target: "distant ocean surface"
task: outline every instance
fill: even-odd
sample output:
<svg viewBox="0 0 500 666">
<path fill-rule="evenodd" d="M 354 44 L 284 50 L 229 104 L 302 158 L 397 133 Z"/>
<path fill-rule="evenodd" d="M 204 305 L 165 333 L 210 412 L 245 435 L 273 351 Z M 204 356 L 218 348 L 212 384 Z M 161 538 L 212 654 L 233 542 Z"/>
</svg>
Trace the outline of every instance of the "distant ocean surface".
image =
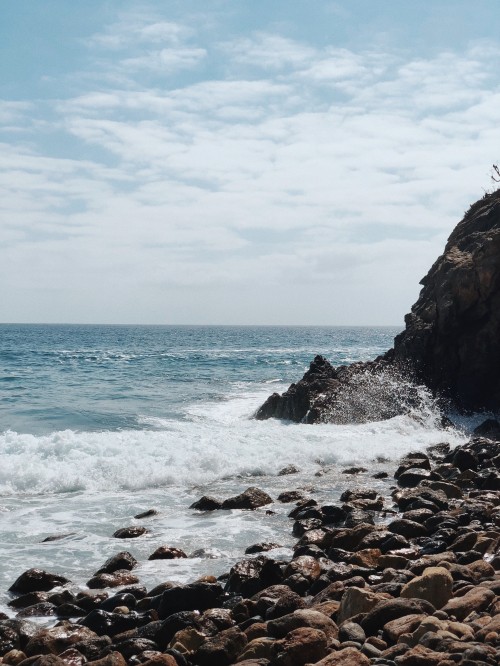
<svg viewBox="0 0 500 666">
<path fill-rule="evenodd" d="M 446 440 L 455 445 L 465 438 L 459 432 L 443 434 L 431 400 L 422 412 L 372 424 L 342 426 L 293 424 L 276 421 L 256 422 L 252 417 L 259 405 L 274 391 L 281 392 L 302 375 L 316 354 L 325 355 L 334 366 L 374 358 L 392 346 L 396 328 L 23 325 L 0 325 L 0 609 L 5 609 L 7 587 L 27 568 L 38 566 L 65 575 L 81 586 L 110 555 L 127 548 L 141 561 L 137 574 L 148 586 L 167 580 L 185 581 L 206 573 L 221 574 L 253 543 L 278 539 L 282 548 L 277 554 L 289 554 L 292 542 L 287 505 L 273 505 L 275 516 L 240 511 L 200 514 L 187 508 L 205 493 L 225 498 L 255 484 L 276 497 L 282 490 L 306 486 L 319 497 L 334 501 L 352 479 L 340 473 L 343 466 L 364 465 L 370 471 L 357 481 L 374 486 L 388 482 L 372 480 L 373 470 L 389 469 L 403 453 Z M 148 562 L 147 557 L 160 545 L 177 546 L 190 554 L 204 548 L 202 555 L 183 560 Z M 145 525 L 150 532 L 141 538 L 124 541 L 110 537 L 116 529 L 133 524 Z M 279 470 L 290 463 L 300 468 L 300 474 L 278 477 Z M 159 515 L 140 522 L 132 516 L 153 507 Z M 44 537 L 65 535 L 62 539 L 42 544 Z"/>
</svg>

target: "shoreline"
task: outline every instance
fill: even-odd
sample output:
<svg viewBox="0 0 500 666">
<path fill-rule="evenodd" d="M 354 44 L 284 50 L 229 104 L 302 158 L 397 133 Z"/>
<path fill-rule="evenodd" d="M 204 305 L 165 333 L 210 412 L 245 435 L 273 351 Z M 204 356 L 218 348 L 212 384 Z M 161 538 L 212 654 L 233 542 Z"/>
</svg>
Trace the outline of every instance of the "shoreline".
<svg viewBox="0 0 500 666">
<path fill-rule="evenodd" d="M 500 664 L 500 482 L 498 472 L 499 442 L 474 437 L 470 442 L 449 450 L 432 447 L 426 453 L 407 454 L 396 474 L 397 495 L 380 494 L 381 484 L 372 492 L 365 488 L 356 490 L 356 475 L 352 475 L 351 491 L 344 492 L 339 503 L 319 505 L 312 495 L 286 505 L 295 513 L 290 529 L 297 540 L 292 560 L 275 560 L 270 552 L 243 559 L 218 579 L 210 575 L 182 586 L 169 582 L 146 592 L 134 575 L 135 559 L 120 559 L 119 575 L 112 571 L 118 562 L 107 562 L 99 584 L 122 583 L 118 592 L 106 587 L 74 594 L 67 586 L 51 592 L 50 574 L 28 575 L 17 584 L 16 594 L 35 595 L 14 597 L 18 618 L 0 620 L 0 633 L 11 636 L 2 643 L 3 664 L 45 664 L 43 654 L 59 655 L 57 663 L 81 664 L 99 661 L 101 666 L 153 662 L 172 666 L 246 663 L 279 666 L 358 664 L 450 666 L 454 664 Z M 48 613 L 63 626 L 41 628 L 25 624 L 38 613 Z M 273 505 L 264 498 L 259 512 Z"/>
</svg>

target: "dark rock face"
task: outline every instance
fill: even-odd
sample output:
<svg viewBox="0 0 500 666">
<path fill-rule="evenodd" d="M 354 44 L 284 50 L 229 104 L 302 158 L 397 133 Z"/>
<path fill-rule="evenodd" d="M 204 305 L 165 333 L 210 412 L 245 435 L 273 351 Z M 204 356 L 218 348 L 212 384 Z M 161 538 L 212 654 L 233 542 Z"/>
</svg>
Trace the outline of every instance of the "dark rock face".
<svg viewBox="0 0 500 666">
<path fill-rule="evenodd" d="M 405 319 L 406 329 L 395 338 L 394 348 L 374 361 L 335 368 L 323 357 L 317 356 L 301 380 L 291 385 L 285 393 L 271 395 L 256 413 L 256 418 L 262 420 L 272 417 L 307 423 L 327 422 L 340 423 L 359 423 L 386 419 L 416 408 L 423 397 L 418 384 L 428 387 L 433 395 L 445 398 L 462 410 L 500 409 L 500 266 L 500 189 L 474 203 L 450 236 L 444 251 L 421 282 L 423 288 L 417 301 Z"/>
<path fill-rule="evenodd" d="M 436 392 L 449 396 L 461 407 L 467 409 L 498 409 L 500 405 L 500 347 L 498 343 L 500 328 L 500 190 L 474 203 L 450 236 L 444 251 L 421 282 L 423 287 L 419 298 L 406 318 L 406 329 L 395 338 L 394 357 L 395 362 L 409 363 L 417 378 Z"/>
<path fill-rule="evenodd" d="M 257 419 L 264 420 L 272 417 L 307 423 L 332 422 L 342 424 L 355 422 L 360 423 L 391 418 L 418 404 L 419 394 L 416 388 L 409 382 L 405 380 L 396 366 L 381 358 L 369 363 L 356 363 L 350 366 L 334 368 L 324 357 L 317 355 L 311 364 L 309 369 L 300 381 L 291 385 L 287 391 L 280 396 L 276 393 L 271 395 L 255 414 Z"/>
</svg>

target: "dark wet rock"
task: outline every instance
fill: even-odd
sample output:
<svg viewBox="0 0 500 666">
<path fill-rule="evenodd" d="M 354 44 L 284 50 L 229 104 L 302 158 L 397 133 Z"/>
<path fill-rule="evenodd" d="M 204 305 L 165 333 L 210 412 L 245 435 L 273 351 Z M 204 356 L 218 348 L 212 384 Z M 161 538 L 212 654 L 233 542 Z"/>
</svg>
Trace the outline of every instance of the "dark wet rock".
<svg viewBox="0 0 500 666">
<path fill-rule="evenodd" d="M 123 656 L 117 651 L 112 651 L 107 654 L 101 658 L 92 661 L 88 661 L 87 664 L 89 666 L 126 666 L 126 662 Z"/>
<path fill-rule="evenodd" d="M 204 496 L 192 504 L 191 504 L 189 508 L 201 511 L 210 511 L 217 510 L 222 508 L 222 502 L 213 497 L 209 496 Z"/>
<path fill-rule="evenodd" d="M 187 558 L 186 553 L 182 550 L 178 548 L 166 546 L 160 546 L 149 556 L 148 560 L 166 559 L 170 559 Z"/>
<path fill-rule="evenodd" d="M 321 510 L 323 524 L 328 525 L 336 525 L 341 523 L 348 517 L 348 512 L 342 507 L 337 506 L 333 505 L 322 505 Z"/>
<path fill-rule="evenodd" d="M 481 437 L 485 437 L 496 441 L 500 441 L 500 423 L 495 419 L 490 418 L 487 419 L 474 429 L 474 434 Z"/>
<path fill-rule="evenodd" d="M 140 526 L 128 526 L 130 527 L 121 528 L 114 532 L 112 536 L 116 538 L 124 539 L 135 538 L 142 536 L 148 532 L 147 528 Z"/>
<path fill-rule="evenodd" d="M 262 552 L 266 552 L 280 547 L 278 544 L 271 542 L 261 542 L 263 543 L 254 544 L 246 548 L 245 554 L 254 554 Z"/>
<path fill-rule="evenodd" d="M 80 607 L 75 604 L 71 603 L 63 603 L 56 608 L 56 614 L 60 619 L 69 618 L 77 618 L 82 617 L 86 614 Z"/>
<path fill-rule="evenodd" d="M 298 502 L 295 508 L 290 511 L 288 517 L 296 519 L 305 509 L 312 507 L 317 507 L 318 505 L 317 501 L 313 499 L 305 499 Z"/>
<path fill-rule="evenodd" d="M 479 612 L 488 607 L 495 597 L 495 593 L 491 590 L 485 588 L 477 587 L 472 589 L 461 597 L 455 597 L 449 600 L 442 610 L 450 616 L 453 615 L 459 620 L 463 620 L 473 611 Z"/>
<path fill-rule="evenodd" d="M 54 627 L 43 628 L 36 632 L 29 641 L 24 649 L 27 656 L 32 656 L 42 654 L 57 654 L 81 641 L 95 638 L 95 633 L 87 627 L 65 621 Z"/>
<path fill-rule="evenodd" d="M 30 592 L 13 599 L 8 602 L 8 606 L 14 609 L 19 609 L 28 607 L 48 600 L 48 594 L 45 592 Z"/>
<path fill-rule="evenodd" d="M 146 651 L 157 651 L 158 647 L 155 642 L 145 638 L 135 637 L 120 642 L 116 642 L 114 646 L 116 650 L 122 654 L 126 661 L 129 661 L 132 656 L 141 654 Z"/>
<path fill-rule="evenodd" d="M 132 554 L 127 551 L 122 551 L 108 558 L 101 568 L 96 571 L 95 575 L 106 573 L 110 574 L 115 572 L 118 570 L 131 570 L 137 566 L 137 561 Z"/>
<path fill-rule="evenodd" d="M 138 583 L 139 581 L 138 577 L 130 572 L 129 570 L 118 570 L 111 573 L 102 573 L 94 576 L 87 582 L 87 586 L 92 589 L 99 589 L 110 588 Z"/>
<path fill-rule="evenodd" d="M 113 636 L 135 628 L 142 624 L 145 624 L 152 619 L 151 614 L 139 614 L 133 611 L 126 613 L 116 613 L 97 609 L 92 611 L 84 618 L 79 623 L 99 636 L 107 635 Z"/>
<path fill-rule="evenodd" d="M 283 573 L 278 563 L 263 556 L 260 556 L 253 559 L 247 559 L 239 561 L 231 568 L 226 585 L 226 592 L 242 594 L 244 596 L 251 596 L 271 585 L 279 584 L 283 579 Z"/>
<path fill-rule="evenodd" d="M 280 618 L 300 609 L 304 608 L 306 604 L 303 598 L 296 592 L 290 589 L 289 591 L 282 594 L 266 609 L 264 614 L 266 620 L 274 620 Z M 261 597 L 257 605 L 257 609 L 262 612 L 262 602 L 267 601 L 267 597 Z"/>
<path fill-rule="evenodd" d="M 76 534 L 73 532 L 69 533 L 50 535 L 43 539 L 41 543 L 50 543 L 52 542 L 61 540 L 71 536 L 74 536 Z"/>
<path fill-rule="evenodd" d="M 0 657 L 12 650 L 21 648 L 18 632 L 15 629 L 15 628 L 5 623 L 0 621 Z"/>
<path fill-rule="evenodd" d="M 363 644 L 366 639 L 366 635 L 364 631 L 361 626 L 357 623 L 347 620 L 342 623 L 339 627 L 338 636 L 339 640 L 343 643 L 347 641 L 354 641 Z"/>
<path fill-rule="evenodd" d="M 338 637 L 338 629 L 336 623 L 324 614 L 313 609 L 300 609 L 289 614 L 268 622 L 267 627 L 269 635 L 275 638 L 283 638 L 291 631 L 300 627 L 309 627 L 323 631 L 329 641 Z"/>
<path fill-rule="evenodd" d="M 349 646 L 334 652 L 332 652 L 322 660 L 317 662 L 313 666 L 368 666 L 372 663 L 378 663 L 376 662 L 371 662 L 367 656 L 361 653 L 357 647 Z M 393 666 L 393 664 L 389 664 L 386 666 Z"/>
<path fill-rule="evenodd" d="M 388 524 L 387 528 L 390 532 L 401 535 L 406 538 L 411 538 L 420 537 L 428 535 L 428 530 L 421 524 L 417 522 L 405 519 L 397 519 Z"/>
<path fill-rule="evenodd" d="M 181 611 L 189 611 L 194 610 L 203 611 L 209 608 L 214 608 L 220 606 L 220 601 L 223 590 L 219 583 L 195 582 L 190 584 L 180 586 L 176 586 L 166 590 L 162 593 L 158 611 L 160 619 L 166 618 L 173 613 Z"/>
<path fill-rule="evenodd" d="M 23 594 L 40 591 L 48 591 L 56 587 L 69 583 L 70 581 L 63 576 L 57 574 L 53 574 L 37 568 L 26 570 L 11 586 L 8 591 L 18 594 Z"/>
<path fill-rule="evenodd" d="M 87 592 L 79 592 L 74 602 L 86 613 L 99 607 L 102 601 L 108 598 L 108 593 L 104 592 L 91 593 Z"/>
<path fill-rule="evenodd" d="M 452 464 L 456 467 L 461 471 L 472 470 L 477 470 L 479 465 L 477 458 L 473 453 L 464 448 L 459 447 L 452 455 Z"/>
<path fill-rule="evenodd" d="M 264 506 L 273 502 L 272 498 L 268 494 L 256 487 L 249 487 L 244 492 L 237 496 L 229 498 L 223 501 L 222 505 L 222 509 L 248 509 L 253 510 L 262 506 Z"/>
<path fill-rule="evenodd" d="M 429 508 L 431 511 L 433 505 L 439 510 L 443 510 L 448 509 L 449 504 L 445 492 L 438 490 L 433 490 L 424 486 L 421 486 L 407 490 L 399 491 L 395 493 L 394 498 L 400 510 L 405 511 L 420 508 Z"/>
<path fill-rule="evenodd" d="M 47 617 L 56 615 L 56 606 L 52 603 L 47 601 L 43 602 L 40 602 L 22 609 L 17 613 L 17 618 L 38 617 Z"/>
<path fill-rule="evenodd" d="M 276 641 L 273 648 L 274 656 L 272 663 L 276 666 L 303 666 L 310 663 L 315 663 L 327 655 L 327 639 L 323 631 L 308 627 L 300 627 L 289 632 L 283 639 Z"/>
<path fill-rule="evenodd" d="M 283 468 L 278 472 L 278 476 L 292 475 L 293 474 L 299 473 L 300 470 L 294 465 L 290 464 Z"/>
<path fill-rule="evenodd" d="M 414 467 L 412 467 L 401 473 L 397 480 L 398 485 L 403 488 L 413 488 L 419 485 L 422 481 L 427 480 L 431 478 L 431 472 L 426 470 Z"/>
<path fill-rule="evenodd" d="M 196 656 L 196 663 L 202 666 L 228 666 L 234 662 L 244 649 L 248 642 L 246 635 L 237 628 L 234 627 L 223 631 L 217 635 L 206 640 L 197 651 Z"/>
<path fill-rule="evenodd" d="M 408 599 L 400 598 L 379 602 L 363 619 L 360 624 L 365 631 L 367 635 L 374 635 L 389 622 L 395 619 L 412 614 L 420 614 L 424 613 L 431 614 L 436 610 L 434 606 L 427 601 L 418 599 Z"/>
<path fill-rule="evenodd" d="M 304 492 L 297 490 L 292 490 L 290 491 L 285 491 L 281 493 L 278 496 L 277 500 L 282 503 L 287 503 L 296 502 L 304 499 Z"/>
<path fill-rule="evenodd" d="M 158 515 L 159 515 L 159 511 L 155 509 L 149 509 L 134 516 L 135 519 L 142 519 L 152 517 Z"/>
<path fill-rule="evenodd" d="M 300 519 L 295 521 L 292 530 L 292 534 L 297 537 L 300 537 L 306 533 L 306 532 L 320 528 L 323 524 L 321 519 L 317 518 L 309 518 L 307 519 Z"/>
<path fill-rule="evenodd" d="M 124 606 L 131 610 L 132 610 L 136 607 L 137 603 L 136 597 L 129 593 L 123 592 L 114 595 L 104 600 L 99 604 L 99 608 L 106 611 L 111 612 L 117 607 Z"/>
<path fill-rule="evenodd" d="M 345 469 L 340 473 L 344 474 L 349 475 L 356 475 L 367 472 L 368 471 L 366 468 L 362 467 L 350 467 Z"/>
</svg>

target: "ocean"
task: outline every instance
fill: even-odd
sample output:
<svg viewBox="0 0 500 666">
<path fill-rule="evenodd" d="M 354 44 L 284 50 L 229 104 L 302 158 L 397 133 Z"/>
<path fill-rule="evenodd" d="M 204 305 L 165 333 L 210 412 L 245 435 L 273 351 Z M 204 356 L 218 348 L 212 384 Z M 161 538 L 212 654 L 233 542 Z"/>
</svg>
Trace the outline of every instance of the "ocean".
<svg viewBox="0 0 500 666">
<path fill-rule="evenodd" d="M 290 556 L 293 542 L 288 505 L 273 503 L 271 516 L 265 510 L 198 513 L 188 506 L 205 494 L 225 498 L 257 485 L 275 498 L 283 490 L 302 488 L 321 501 L 335 502 L 346 487 L 353 485 L 353 477 L 342 474 L 343 469 L 356 464 L 367 469 L 354 483 L 387 490 L 392 480 L 373 480 L 373 472 L 393 470 L 400 456 L 446 440 L 453 446 L 466 439 L 462 430 L 441 430 L 438 410 L 429 396 L 418 412 L 380 422 L 358 425 L 310 425 L 252 419 L 254 412 L 271 392 L 281 392 L 301 377 L 316 354 L 325 355 L 334 366 L 371 359 L 389 349 L 399 329 L 384 327 L 283 327 L 0 325 L 0 609 L 11 614 L 6 590 L 23 571 L 34 566 L 64 575 L 81 588 L 109 556 L 126 549 L 140 561 L 136 573 L 148 588 L 166 580 L 186 582 L 204 574 L 220 575 L 245 554 L 246 547 L 265 540 L 279 543 L 272 556 Z M 149 555 L 160 545 L 176 546 L 191 556 L 185 559 L 148 561 Z M 112 537 L 117 528 L 142 524 L 149 532 L 136 539 L 121 540 Z M 280 477 L 279 470 L 293 463 L 300 472 Z M 157 515 L 139 521 L 134 515 L 155 508 Z"/>
</svg>

